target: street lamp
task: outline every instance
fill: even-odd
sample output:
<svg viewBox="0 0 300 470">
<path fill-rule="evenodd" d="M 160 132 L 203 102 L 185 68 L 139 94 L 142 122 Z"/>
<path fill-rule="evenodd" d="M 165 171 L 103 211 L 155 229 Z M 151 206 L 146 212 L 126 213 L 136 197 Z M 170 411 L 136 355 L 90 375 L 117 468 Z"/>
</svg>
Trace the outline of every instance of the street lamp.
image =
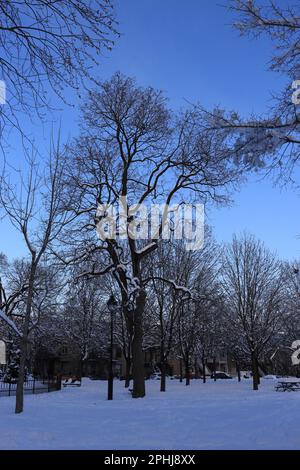
<svg viewBox="0 0 300 470">
<path fill-rule="evenodd" d="M 108 400 L 112 400 L 113 398 L 113 315 L 115 312 L 117 306 L 117 302 L 113 294 L 112 294 L 107 302 L 107 306 L 110 313 L 110 360 L 109 365 L 108 386 Z"/>
</svg>

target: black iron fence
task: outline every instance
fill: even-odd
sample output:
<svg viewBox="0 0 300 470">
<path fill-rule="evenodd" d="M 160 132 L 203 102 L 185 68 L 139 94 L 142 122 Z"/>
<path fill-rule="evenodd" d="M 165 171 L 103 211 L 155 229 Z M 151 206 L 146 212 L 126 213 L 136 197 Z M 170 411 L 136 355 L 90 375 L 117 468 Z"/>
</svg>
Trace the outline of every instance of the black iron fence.
<svg viewBox="0 0 300 470">
<path fill-rule="evenodd" d="M 49 393 L 47 392 L 57 391 L 61 389 L 61 382 L 60 378 L 32 378 L 34 379 L 29 379 L 24 382 L 24 393 L 26 394 Z M 16 392 L 17 384 L 15 383 L 9 383 L 0 381 L 0 396 L 15 396 Z"/>
</svg>

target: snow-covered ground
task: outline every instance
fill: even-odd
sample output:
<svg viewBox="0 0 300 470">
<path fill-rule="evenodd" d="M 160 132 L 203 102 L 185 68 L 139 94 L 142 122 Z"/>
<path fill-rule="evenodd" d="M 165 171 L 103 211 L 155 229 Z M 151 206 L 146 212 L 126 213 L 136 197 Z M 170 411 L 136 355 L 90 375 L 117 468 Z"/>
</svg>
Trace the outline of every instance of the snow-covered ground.
<svg viewBox="0 0 300 470">
<path fill-rule="evenodd" d="M 0 449 L 196 449 L 300 449 L 299 423 L 300 419 L 300 392 L 275 392 L 273 379 L 262 381 L 261 389 L 257 392 L 251 391 L 251 380 L 245 380 L 240 384 L 234 379 L 214 382 L 210 380 L 205 385 L 199 380 L 194 380 L 189 387 L 174 380 L 167 383 L 168 389 L 166 393 L 159 393 L 159 381 L 147 381 L 147 397 L 143 399 L 132 399 L 128 391 L 123 388 L 124 382 L 115 381 L 115 400 L 111 402 L 106 401 L 106 383 L 101 381 L 91 381 L 85 379 L 81 388 L 66 388 L 59 392 L 25 397 L 25 412 L 20 415 L 13 415 L 14 397 L 0 397 Z"/>
</svg>

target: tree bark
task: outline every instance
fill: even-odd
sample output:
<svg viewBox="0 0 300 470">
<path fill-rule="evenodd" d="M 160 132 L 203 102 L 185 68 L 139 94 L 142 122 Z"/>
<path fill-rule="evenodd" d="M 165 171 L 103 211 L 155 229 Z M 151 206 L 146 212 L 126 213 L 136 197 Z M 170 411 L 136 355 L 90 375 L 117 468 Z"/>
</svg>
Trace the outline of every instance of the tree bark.
<svg viewBox="0 0 300 470">
<path fill-rule="evenodd" d="M 20 344 L 20 359 L 19 372 L 17 384 L 16 395 L 16 400 L 15 413 L 18 414 L 23 412 L 24 404 L 24 395 L 23 391 L 25 378 L 25 371 L 27 351 L 27 334 L 26 337 L 23 337 Z"/>
<path fill-rule="evenodd" d="M 164 360 L 161 363 L 161 373 L 160 390 L 161 392 L 165 392 L 166 390 L 166 364 Z"/>
<path fill-rule="evenodd" d="M 241 372 L 240 367 L 238 363 L 236 363 L 236 366 L 238 378 L 238 382 L 241 382 Z"/>
<path fill-rule="evenodd" d="M 202 363 L 203 379 L 203 383 L 206 383 L 206 366 L 205 361 L 206 360 L 202 359 Z"/>
<path fill-rule="evenodd" d="M 252 352 L 251 357 L 252 372 L 253 380 L 253 390 L 258 390 L 258 385 L 257 368 L 257 363 L 256 358 L 254 352 Z"/>
<path fill-rule="evenodd" d="M 259 386 L 260 384 L 260 378 L 259 367 L 259 363 L 257 357 L 255 360 L 256 371 L 257 377 L 257 382 Z"/>
<path fill-rule="evenodd" d="M 216 359 L 214 356 L 213 361 L 213 365 L 214 377 L 214 381 L 215 383 L 217 379 L 216 378 Z"/>
<path fill-rule="evenodd" d="M 16 396 L 16 400 L 15 413 L 18 414 L 23 412 L 24 406 L 24 390 L 25 371 L 27 355 L 28 343 L 28 337 L 32 305 L 34 289 L 34 283 L 36 268 L 34 261 L 32 259 L 30 274 L 29 279 L 28 294 L 27 298 L 26 307 L 25 318 L 22 333 L 23 334 L 20 345 L 20 359 L 19 374 L 17 383 Z"/>
<path fill-rule="evenodd" d="M 183 368 L 182 359 L 181 357 L 179 361 L 180 373 L 180 383 L 184 382 L 183 381 Z"/>
<path fill-rule="evenodd" d="M 190 366 L 188 357 L 185 361 L 185 374 L 186 382 L 186 386 L 190 385 Z"/>
<path fill-rule="evenodd" d="M 132 344 L 132 361 L 133 383 L 133 387 L 132 398 L 140 398 L 145 396 L 145 379 L 144 362 L 144 358 L 142 346 L 143 334 L 143 329 L 142 322 L 144 310 L 146 299 L 146 295 L 145 290 L 141 288 L 136 300 L 136 307 L 134 313 L 134 334 Z"/>
</svg>

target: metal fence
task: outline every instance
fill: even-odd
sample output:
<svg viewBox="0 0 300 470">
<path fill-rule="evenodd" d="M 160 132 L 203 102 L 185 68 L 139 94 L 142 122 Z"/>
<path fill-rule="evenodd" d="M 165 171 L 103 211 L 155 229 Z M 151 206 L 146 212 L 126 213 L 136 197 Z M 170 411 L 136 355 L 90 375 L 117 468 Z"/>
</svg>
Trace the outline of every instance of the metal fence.
<svg viewBox="0 0 300 470">
<path fill-rule="evenodd" d="M 24 394 L 29 394 L 46 393 L 54 391 L 57 391 L 61 389 L 61 380 L 56 378 L 46 378 L 48 379 L 40 378 L 35 378 L 24 381 Z M 15 383 L 9 383 L 0 381 L 0 396 L 15 396 L 16 392 L 17 384 Z"/>
</svg>

